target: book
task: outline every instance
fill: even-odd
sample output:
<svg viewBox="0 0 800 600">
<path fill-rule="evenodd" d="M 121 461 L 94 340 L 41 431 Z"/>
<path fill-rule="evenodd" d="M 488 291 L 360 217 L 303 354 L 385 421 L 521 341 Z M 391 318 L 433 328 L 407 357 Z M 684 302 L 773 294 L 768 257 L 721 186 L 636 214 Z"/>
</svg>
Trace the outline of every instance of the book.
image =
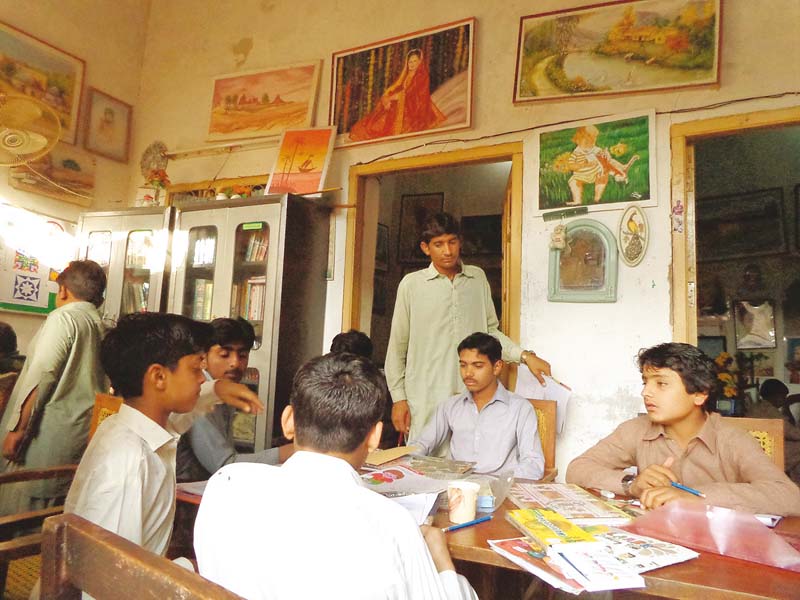
<svg viewBox="0 0 800 600">
<path fill-rule="evenodd" d="M 509 499 L 521 508 L 547 508 L 562 515 L 577 525 L 620 525 L 627 524 L 632 519 L 631 515 L 604 500 L 593 495 L 576 485 L 556 483 L 542 484 L 515 482 L 509 492 Z"/>
<path fill-rule="evenodd" d="M 369 453 L 364 464 L 367 466 L 372 466 L 377 467 L 417 450 L 416 446 L 399 446 L 394 448 L 374 450 Z"/>
<path fill-rule="evenodd" d="M 563 546 L 582 545 L 597 545 L 597 539 L 583 529 L 560 514 L 554 511 L 546 509 L 531 508 L 508 511 L 506 519 L 525 535 L 548 549 L 557 549 Z"/>
<path fill-rule="evenodd" d="M 585 588 L 577 581 L 569 577 L 561 566 L 544 552 L 542 548 L 525 538 L 514 538 L 501 540 L 487 540 L 491 549 L 537 577 L 553 587 L 575 595 L 580 594 Z"/>
</svg>

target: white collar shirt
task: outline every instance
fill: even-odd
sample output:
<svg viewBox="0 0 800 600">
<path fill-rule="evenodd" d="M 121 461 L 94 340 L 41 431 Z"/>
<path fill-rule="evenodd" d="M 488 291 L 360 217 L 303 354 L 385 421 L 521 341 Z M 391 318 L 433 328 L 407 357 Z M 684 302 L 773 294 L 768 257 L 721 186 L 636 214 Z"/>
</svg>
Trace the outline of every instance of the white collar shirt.
<svg viewBox="0 0 800 600">
<path fill-rule="evenodd" d="M 205 490 L 195 526 L 195 547 L 200 574 L 248 599 L 402 599 L 477 598 L 464 578 L 451 571 L 438 573 L 419 529 L 408 511 L 399 505 L 362 486 L 360 478 L 346 461 L 326 455 L 303 451 L 295 453 L 282 467 L 251 463 L 228 464 L 212 476 Z"/>
</svg>

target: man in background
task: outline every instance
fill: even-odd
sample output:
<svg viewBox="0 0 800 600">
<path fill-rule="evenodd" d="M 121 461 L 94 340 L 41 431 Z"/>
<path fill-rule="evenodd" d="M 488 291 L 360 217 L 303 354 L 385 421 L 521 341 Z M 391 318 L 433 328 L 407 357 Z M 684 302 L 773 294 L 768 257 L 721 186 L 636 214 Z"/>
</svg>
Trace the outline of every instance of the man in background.
<svg viewBox="0 0 800 600">
<path fill-rule="evenodd" d="M 12 471 L 23 467 L 38 469 L 65 464 L 78 463 L 86 447 L 90 421 L 96 393 L 106 390 L 106 379 L 99 360 L 99 350 L 104 328 L 98 308 L 102 303 L 106 284 L 106 275 L 98 264 L 89 260 L 71 261 L 56 279 L 58 286 L 55 310 L 50 313 L 31 342 L 27 359 L 0 423 L 0 429 L 5 435 L 3 443 L 3 471 Z M 63 502 L 70 483 L 61 478 L 1 486 L 0 491 L 0 515 L 44 508 Z"/>
</svg>

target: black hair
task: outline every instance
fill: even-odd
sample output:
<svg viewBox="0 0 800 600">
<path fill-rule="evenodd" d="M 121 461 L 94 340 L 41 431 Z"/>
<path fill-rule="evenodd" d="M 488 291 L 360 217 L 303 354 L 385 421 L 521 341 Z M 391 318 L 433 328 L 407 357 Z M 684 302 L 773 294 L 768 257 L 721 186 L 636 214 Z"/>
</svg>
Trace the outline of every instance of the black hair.
<svg viewBox="0 0 800 600">
<path fill-rule="evenodd" d="M 298 444 L 321 452 L 333 452 L 348 453 L 354 451 L 365 439 L 371 428 L 381 421 L 389 396 L 384 376 L 370 359 L 352 354 L 333 352 L 309 361 L 300 368 L 294 377 L 290 400 L 294 413 L 295 435 Z"/>
<path fill-rule="evenodd" d="M 56 280 L 57 284 L 66 288 L 77 299 L 90 302 L 98 307 L 103 303 L 107 280 L 106 274 L 99 264 L 90 260 L 76 260 L 70 262 L 68 266 L 59 274 Z"/>
<path fill-rule="evenodd" d="M 201 323 L 180 315 L 157 313 L 135 313 L 121 317 L 114 328 L 108 331 L 101 344 L 100 355 L 101 364 L 109 378 L 116 393 L 127 399 L 140 396 L 143 391 L 143 379 L 148 368 L 154 364 L 162 365 L 172 370 L 176 369 L 179 361 L 182 357 L 208 350 L 211 344 L 212 327 L 208 324 Z"/>
<path fill-rule="evenodd" d="M 492 365 L 502 358 L 502 347 L 499 341 L 494 337 L 486 333 L 480 332 L 476 332 L 471 334 L 461 341 L 457 348 L 457 352 L 460 354 L 462 350 L 469 349 L 475 350 L 479 353 L 488 357 Z"/>
<path fill-rule="evenodd" d="M 761 397 L 768 401 L 772 398 L 776 398 L 780 396 L 786 397 L 789 391 L 787 386 L 781 381 L 777 379 L 771 378 L 765 380 L 762 384 L 759 391 Z"/>
<path fill-rule="evenodd" d="M 17 351 L 17 336 L 12 326 L 5 322 L 0 321 L 0 354 L 5 355 L 14 355 Z"/>
<path fill-rule="evenodd" d="M 210 325 L 213 331 L 211 341 L 211 345 L 227 346 L 236 343 L 242 343 L 249 351 L 253 347 L 255 340 L 255 332 L 253 326 L 243 318 L 240 317 L 236 319 L 228 318 L 218 318 L 211 321 Z"/>
<path fill-rule="evenodd" d="M 330 348 L 330 352 L 342 353 L 343 352 L 365 357 L 371 359 L 373 354 L 373 344 L 370 338 L 364 333 L 354 329 L 337 334 L 333 339 Z"/>
<path fill-rule="evenodd" d="M 458 220 L 450 214 L 445 212 L 440 212 L 429 217 L 425 220 L 420 237 L 420 242 L 430 243 L 433 238 L 443 235 L 456 235 L 460 237 L 461 233 L 460 225 Z"/>
<path fill-rule="evenodd" d="M 714 361 L 695 346 L 684 343 L 671 342 L 657 345 L 650 348 L 640 350 L 638 357 L 638 367 L 643 372 L 647 367 L 657 369 L 666 368 L 676 372 L 680 376 L 687 393 L 704 393 L 708 395 L 702 409 L 708 413 L 715 404 L 718 387 L 717 369 Z"/>
</svg>

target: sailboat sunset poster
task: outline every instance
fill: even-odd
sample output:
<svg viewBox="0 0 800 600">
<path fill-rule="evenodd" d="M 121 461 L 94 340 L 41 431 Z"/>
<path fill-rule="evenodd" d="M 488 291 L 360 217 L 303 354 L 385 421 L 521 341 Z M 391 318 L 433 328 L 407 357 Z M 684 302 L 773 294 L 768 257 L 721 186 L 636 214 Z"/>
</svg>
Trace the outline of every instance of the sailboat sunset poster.
<svg viewBox="0 0 800 600">
<path fill-rule="evenodd" d="M 321 191 L 332 153 L 335 136 L 335 127 L 324 127 L 320 128 L 285 130 L 280 141 L 279 151 L 267 185 L 268 194 L 284 193 L 309 194 Z"/>
</svg>

